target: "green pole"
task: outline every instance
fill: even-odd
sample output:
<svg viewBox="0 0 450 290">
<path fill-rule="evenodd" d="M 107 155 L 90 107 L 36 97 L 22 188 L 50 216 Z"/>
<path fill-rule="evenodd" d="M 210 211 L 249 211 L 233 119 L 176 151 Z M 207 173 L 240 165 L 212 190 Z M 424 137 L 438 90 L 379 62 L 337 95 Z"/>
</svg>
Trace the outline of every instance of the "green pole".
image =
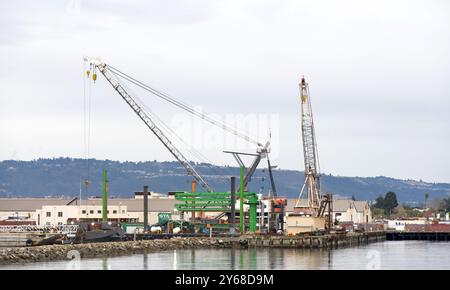
<svg viewBox="0 0 450 290">
<path fill-rule="evenodd" d="M 249 196 L 248 202 L 250 207 L 249 210 L 249 228 L 250 232 L 256 232 L 256 228 L 257 216 L 256 218 L 257 212 L 257 206 L 258 200 L 256 196 L 255 195 L 250 197 Z"/>
<path fill-rule="evenodd" d="M 107 222 L 107 198 L 108 186 L 107 175 L 107 171 L 105 170 L 104 169 L 102 173 L 103 177 L 103 183 L 102 202 L 102 222 Z"/>
<path fill-rule="evenodd" d="M 244 226 L 244 221 L 245 217 L 244 210 L 244 167 L 240 167 L 240 233 L 243 234 L 245 229 Z"/>
</svg>

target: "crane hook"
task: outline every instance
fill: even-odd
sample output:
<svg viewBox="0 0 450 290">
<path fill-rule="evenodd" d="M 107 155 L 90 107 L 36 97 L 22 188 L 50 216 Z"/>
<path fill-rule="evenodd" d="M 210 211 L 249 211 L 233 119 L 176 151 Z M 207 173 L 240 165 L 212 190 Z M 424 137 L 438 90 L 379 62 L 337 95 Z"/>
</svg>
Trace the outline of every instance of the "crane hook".
<svg viewBox="0 0 450 290">
<path fill-rule="evenodd" d="M 94 82 L 95 83 L 97 79 L 96 67 L 94 65 L 94 68 L 92 78 Z"/>
</svg>

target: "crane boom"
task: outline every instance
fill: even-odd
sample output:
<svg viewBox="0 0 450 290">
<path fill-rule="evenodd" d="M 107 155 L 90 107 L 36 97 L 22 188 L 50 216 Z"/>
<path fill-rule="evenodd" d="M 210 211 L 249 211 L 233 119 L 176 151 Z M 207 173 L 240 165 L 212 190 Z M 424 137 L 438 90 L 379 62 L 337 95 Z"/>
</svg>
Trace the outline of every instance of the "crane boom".
<svg viewBox="0 0 450 290">
<path fill-rule="evenodd" d="M 302 134 L 304 157 L 305 173 L 310 172 L 316 175 L 317 173 L 317 165 L 316 144 L 314 128 L 313 119 L 312 109 L 310 100 L 309 95 L 309 88 L 303 77 L 300 84 L 301 96 L 302 120 Z"/>
<path fill-rule="evenodd" d="M 267 154 L 268 168 L 269 174 L 271 185 L 271 189 L 273 194 L 273 198 L 277 198 L 278 196 L 276 187 L 272 170 L 272 168 L 269 157 Z"/>
<path fill-rule="evenodd" d="M 296 205 L 297 208 L 305 208 L 307 213 L 313 214 L 317 215 L 320 204 L 320 182 L 319 180 L 320 176 L 318 166 L 317 145 L 316 143 L 312 109 L 309 93 L 309 87 L 303 76 L 300 85 L 301 108 L 302 124 L 302 135 L 304 159 L 305 171 L 305 180 L 298 199 Z M 307 204 L 300 207 L 300 199 L 306 188 L 307 194 Z"/>
<path fill-rule="evenodd" d="M 106 79 L 119 94 L 123 99 L 145 124 L 156 136 L 170 152 L 182 165 L 190 176 L 191 174 L 201 186 L 211 193 L 212 189 L 208 184 L 190 163 L 186 157 L 179 151 L 159 128 L 152 119 L 139 105 L 123 87 L 110 71 L 107 64 L 104 63 L 97 59 L 86 57 L 84 59 L 89 62 L 101 72 Z"/>
</svg>

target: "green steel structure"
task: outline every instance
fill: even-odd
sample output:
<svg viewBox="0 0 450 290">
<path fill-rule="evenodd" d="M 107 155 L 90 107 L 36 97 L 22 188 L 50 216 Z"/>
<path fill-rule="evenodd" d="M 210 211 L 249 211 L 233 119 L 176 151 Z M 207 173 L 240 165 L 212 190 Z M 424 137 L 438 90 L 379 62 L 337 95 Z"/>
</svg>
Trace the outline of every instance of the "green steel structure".
<svg viewBox="0 0 450 290">
<path fill-rule="evenodd" d="M 181 193 L 176 193 L 175 198 L 183 203 L 176 204 L 175 207 L 179 212 L 230 212 L 232 204 L 230 192 L 185 192 Z M 256 232 L 257 210 L 258 198 L 255 192 L 244 192 L 243 189 L 240 193 L 240 200 L 242 200 L 240 208 L 240 232 L 245 233 L 245 222 L 244 204 L 249 204 L 249 232 Z"/>
<path fill-rule="evenodd" d="M 244 168 L 242 165 L 240 168 L 240 191 L 239 195 L 240 205 L 240 232 L 243 233 L 244 233 L 245 229 L 244 220 L 244 179 Z M 255 228 L 256 226 L 256 220 L 255 222 Z"/>
<path fill-rule="evenodd" d="M 250 220 L 249 227 L 249 231 L 253 233 L 256 232 L 257 211 L 258 197 L 255 195 L 257 194 L 254 194 L 248 198 L 247 203 L 248 205 L 249 203 L 249 222 Z"/>
<path fill-rule="evenodd" d="M 104 169 L 102 173 L 103 178 L 103 182 L 102 201 L 102 222 L 107 222 L 107 200 L 108 186 L 107 175 L 107 171 L 105 170 Z"/>
</svg>

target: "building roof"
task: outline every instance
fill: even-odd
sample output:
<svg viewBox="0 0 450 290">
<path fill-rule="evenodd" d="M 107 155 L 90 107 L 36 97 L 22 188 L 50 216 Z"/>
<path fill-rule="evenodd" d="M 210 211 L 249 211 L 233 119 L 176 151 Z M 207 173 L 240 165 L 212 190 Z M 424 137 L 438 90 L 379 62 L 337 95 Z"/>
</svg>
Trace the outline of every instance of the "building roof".
<svg viewBox="0 0 450 290">
<path fill-rule="evenodd" d="M 69 203 L 72 199 L 48 198 L 0 198 L 0 211 L 34 211 L 41 208 L 42 206 L 49 205 L 65 205 Z"/>
<path fill-rule="evenodd" d="M 366 201 L 356 201 L 349 199 L 336 199 L 334 200 L 333 201 L 333 211 L 338 212 L 344 212 L 348 210 L 350 208 L 354 208 L 358 212 L 363 212 L 367 205 L 368 208 L 368 202 Z"/>
<path fill-rule="evenodd" d="M 285 210 L 287 212 L 293 212 L 294 210 L 295 204 L 296 206 L 297 199 L 287 199 L 287 204 Z M 306 206 L 307 202 L 305 199 L 301 199 L 300 202 L 300 206 Z"/>
<path fill-rule="evenodd" d="M 17 211 L 27 211 L 31 212 L 42 208 L 42 206 L 62 205 L 66 205 L 70 203 L 72 199 L 42 198 L 0 198 L 0 211 L 12 212 Z M 155 212 L 165 212 L 174 210 L 174 206 L 178 201 L 172 198 L 148 198 L 148 210 Z M 119 204 L 127 206 L 127 210 L 130 212 L 143 211 L 143 199 L 127 198 L 129 199 L 109 199 L 107 204 L 114 205 L 119 205 Z M 82 205 L 101 205 L 103 201 L 99 198 L 94 198 L 92 199 L 84 200 L 80 201 Z M 77 205 L 78 201 L 71 203 L 71 205 Z"/>
<path fill-rule="evenodd" d="M 367 201 L 354 201 L 355 209 L 356 207 L 357 212 L 363 212 L 365 208 L 369 206 Z"/>
<path fill-rule="evenodd" d="M 348 199 L 338 200 L 333 199 L 333 211 L 338 212 L 344 212 L 346 211 L 353 206 L 353 201 Z"/>
</svg>

